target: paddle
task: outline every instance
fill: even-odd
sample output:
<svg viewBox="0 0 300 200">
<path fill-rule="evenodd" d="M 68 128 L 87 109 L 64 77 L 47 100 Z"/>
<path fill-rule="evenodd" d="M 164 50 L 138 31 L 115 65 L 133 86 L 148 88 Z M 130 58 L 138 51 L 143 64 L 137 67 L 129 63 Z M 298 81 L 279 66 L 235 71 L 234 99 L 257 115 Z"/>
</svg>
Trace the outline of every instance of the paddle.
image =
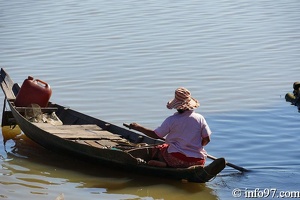
<svg viewBox="0 0 300 200">
<path fill-rule="evenodd" d="M 226 165 L 242 172 L 247 172 L 250 171 L 244 168 L 233 164 L 226 161 Z M 213 160 L 216 160 L 217 158 L 211 155 L 207 154 L 207 157 Z"/>
<path fill-rule="evenodd" d="M 231 163 L 227 162 L 226 161 L 226 165 L 242 172 L 245 172 L 250 171 L 242 167 L 240 167 Z M 213 160 L 216 160 L 217 158 L 213 156 L 207 154 L 207 157 Z M 130 125 L 125 123 L 123 123 L 124 126 L 128 128 L 130 128 Z"/>
</svg>

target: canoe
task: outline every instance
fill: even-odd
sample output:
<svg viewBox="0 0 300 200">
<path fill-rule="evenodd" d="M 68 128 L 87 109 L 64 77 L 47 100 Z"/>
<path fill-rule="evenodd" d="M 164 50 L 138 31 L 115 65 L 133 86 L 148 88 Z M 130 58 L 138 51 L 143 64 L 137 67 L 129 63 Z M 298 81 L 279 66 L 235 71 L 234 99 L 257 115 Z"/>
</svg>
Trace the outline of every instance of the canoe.
<svg viewBox="0 0 300 200">
<path fill-rule="evenodd" d="M 49 101 L 46 107 L 39 107 L 34 104 L 26 107 L 19 107 L 14 104 L 16 97 L 21 88 L 16 82 L 15 84 L 3 68 L 1 70 L 1 87 L 5 96 L 2 121 L 2 126 L 7 125 L 18 125 L 26 136 L 35 142 L 48 150 L 73 156 L 77 158 L 110 167 L 130 173 L 139 173 L 144 175 L 148 175 L 168 178 L 178 180 L 185 180 L 191 182 L 203 183 L 208 181 L 214 177 L 224 169 L 226 165 L 225 159 L 221 158 L 215 160 L 205 167 L 201 166 L 192 166 L 188 168 L 177 168 L 153 166 L 148 164 L 149 158 L 149 154 L 155 145 L 162 144 L 163 140 L 154 139 L 127 129 L 87 115 L 71 109 Z M 8 111 L 6 108 L 8 103 Z"/>
</svg>

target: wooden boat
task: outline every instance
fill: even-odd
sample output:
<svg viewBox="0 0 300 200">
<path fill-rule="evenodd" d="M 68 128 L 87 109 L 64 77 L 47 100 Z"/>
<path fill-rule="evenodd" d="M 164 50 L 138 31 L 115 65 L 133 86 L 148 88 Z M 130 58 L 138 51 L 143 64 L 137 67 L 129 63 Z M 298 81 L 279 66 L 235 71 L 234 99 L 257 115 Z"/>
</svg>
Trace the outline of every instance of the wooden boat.
<svg viewBox="0 0 300 200">
<path fill-rule="evenodd" d="M 135 173 L 139 173 L 175 179 L 201 183 L 208 181 L 224 169 L 226 164 L 223 158 L 217 159 L 205 167 L 199 166 L 194 166 L 187 168 L 177 168 L 150 166 L 146 163 L 149 159 L 148 155 L 154 145 L 162 144 L 163 141 L 151 138 L 143 135 L 101 120 L 92 117 L 63 106 L 49 102 L 48 106 L 40 108 L 32 107 L 17 107 L 14 103 L 17 95 L 20 90 L 20 86 L 12 81 L 10 77 L 2 67 L 1 72 L 1 86 L 5 95 L 4 104 L 2 125 L 17 124 L 26 136 L 45 148 L 60 153 L 70 154 L 78 158 L 84 159 L 118 169 L 127 170 Z M 51 116 L 53 115 L 58 118 L 53 123 L 53 119 L 40 122 L 33 122 L 32 117 L 28 118 L 28 113 L 33 113 L 36 109 L 43 115 Z M 9 110 L 4 109 L 8 103 Z"/>
</svg>

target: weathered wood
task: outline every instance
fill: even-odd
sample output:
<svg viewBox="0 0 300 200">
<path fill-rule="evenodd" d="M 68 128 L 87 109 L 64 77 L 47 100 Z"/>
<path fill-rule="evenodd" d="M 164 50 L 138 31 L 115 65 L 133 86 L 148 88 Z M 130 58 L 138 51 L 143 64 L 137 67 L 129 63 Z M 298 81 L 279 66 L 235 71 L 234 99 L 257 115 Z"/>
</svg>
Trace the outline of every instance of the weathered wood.
<svg viewBox="0 0 300 200">
<path fill-rule="evenodd" d="M 1 84 L 2 90 L 3 90 L 5 95 L 8 100 L 15 99 L 15 95 L 13 93 L 9 87 L 8 89 L 8 86 L 4 80 Z"/>
<path fill-rule="evenodd" d="M 83 139 L 81 140 L 88 139 L 97 139 L 116 140 L 123 140 L 120 136 L 113 134 L 107 131 L 103 130 L 98 126 L 93 124 L 87 125 L 53 125 L 49 123 L 34 123 L 35 125 L 44 130 L 54 135 L 61 137 L 61 138 L 73 140 L 78 139 Z"/>
<path fill-rule="evenodd" d="M 57 108 L 53 107 L 40 107 L 42 113 L 51 113 L 57 111 Z M 34 110 L 34 108 L 30 107 L 15 107 L 18 112 L 23 113 L 27 111 L 25 110 Z"/>
<path fill-rule="evenodd" d="M 5 95 L 8 100 L 13 100 L 17 97 L 16 96 L 13 91 L 13 89 L 14 83 L 10 77 L 2 67 L 0 72 L 1 80 L 1 84 L 0 84 L 3 91 Z"/>
<path fill-rule="evenodd" d="M 72 140 L 72 141 L 77 143 L 86 145 L 87 144 L 83 141 L 85 140 L 76 139 L 74 140 Z"/>
<path fill-rule="evenodd" d="M 91 146 L 98 148 L 106 148 L 106 146 L 105 145 L 101 145 L 97 143 L 94 141 L 84 140 L 84 144 L 85 143 Z"/>
</svg>

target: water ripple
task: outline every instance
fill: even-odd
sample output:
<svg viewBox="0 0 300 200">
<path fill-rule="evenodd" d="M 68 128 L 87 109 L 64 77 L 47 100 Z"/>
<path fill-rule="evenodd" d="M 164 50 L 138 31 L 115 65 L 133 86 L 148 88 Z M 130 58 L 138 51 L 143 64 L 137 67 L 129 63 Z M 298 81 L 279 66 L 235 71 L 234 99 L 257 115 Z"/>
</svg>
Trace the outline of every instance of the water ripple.
<svg viewBox="0 0 300 200">
<path fill-rule="evenodd" d="M 296 109 L 285 102 L 284 95 L 289 92 L 294 81 L 299 81 L 300 45 L 299 29 L 300 11 L 299 1 L 293 0 L 275 2 L 270 0 L 237 2 L 226 0 L 218 2 L 208 1 L 171 2 L 151 0 L 146 2 L 131 0 L 121 2 L 88 0 L 79 2 L 72 0 L 39 2 L 41 1 L 0 1 L 0 56 L 1 64 L 11 75 L 14 81 L 20 83 L 29 75 L 48 82 L 53 90 L 51 100 L 83 112 L 120 125 L 124 122 L 136 121 L 151 128 L 158 126 L 165 117 L 173 113 L 164 106 L 172 98 L 177 87 L 184 86 L 191 90 L 193 96 L 201 101 L 199 112 L 205 115 L 213 131 L 212 142 L 206 149 L 214 155 L 226 157 L 229 161 L 253 169 L 250 174 L 243 176 L 236 176 L 234 171 L 226 167 L 225 188 L 217 180 L 208 186 L 214 188 L 220 197 L 231 199 L 230 187 L 258 187 L 258 181 L 263 186 L 270 187 L 269 183 L 273 183 L 272 187 L 291 188 L 299 176 L 299 148 L 297 144 L 299 129 L 298 125 L 299 114 Z M 48 180 L 66 186 L 67 198 L 78 199 L 78 194 L 96 199 L 110 197 L 115 199 L 136 198 L 136 192 L 120 190 L 115 190 L 107 195 L 101 184 L 102 192 L 90 195 L 97 187 L 86 188 L 82 185 L 80 176 L 75 184 L 61 181 L 62 174 L 51 175 L 51 169 L 44 169 L 45 174 L 26 178 L 27 171 L 21 172 L 23 168 L 30 169 L 35 168 L 39 164 L 27 162 L 28 168 L 15 162 L 28 158 L 9 158 L 1 159 L 1 166 L 9 165 L 2 170 L 6 182 L 16 183 L 23 182 L 21 193 L 30 193 L 28 199 L 38 196 L 58 196 L 57 187 L 53 186 L 48 188 Z M 14 186 L 5 184 L 8 192 L 0 195 L 15 198 L 21 198 Z M 172 188 L 164 186 L 166 194 L 163 198 L 174 197 Z M 15 167 L 20 169 L 19 175 L 14 177 L 13 171 Z M 28 184 L 40 187 L 32 190 L 24 186 Z M 189 194 L 185 197 L 199 199 L 199 195 Z M 148 187 L 149 191 L 154 191 L 158 194 L 161 189 Z M 1 145 L 0 155 L 8 155 Z M 95 183 L 88 178 L 85 184 L 90 185 Z M 14 142 L 11 138 L 7 144 L 13 147 Z M 27 155 L 30 149 L 21 155 Z M 296 177 L 282 179 L 292 175 Z M 210 195 L 210 199 L 218 198 Z M 142 194 L 138 198 L 145 198 Z M 133 190 L 138 190 L 135 185 Z M 20 174 L 21 180 L 17 180 Z"/>
</svg>

